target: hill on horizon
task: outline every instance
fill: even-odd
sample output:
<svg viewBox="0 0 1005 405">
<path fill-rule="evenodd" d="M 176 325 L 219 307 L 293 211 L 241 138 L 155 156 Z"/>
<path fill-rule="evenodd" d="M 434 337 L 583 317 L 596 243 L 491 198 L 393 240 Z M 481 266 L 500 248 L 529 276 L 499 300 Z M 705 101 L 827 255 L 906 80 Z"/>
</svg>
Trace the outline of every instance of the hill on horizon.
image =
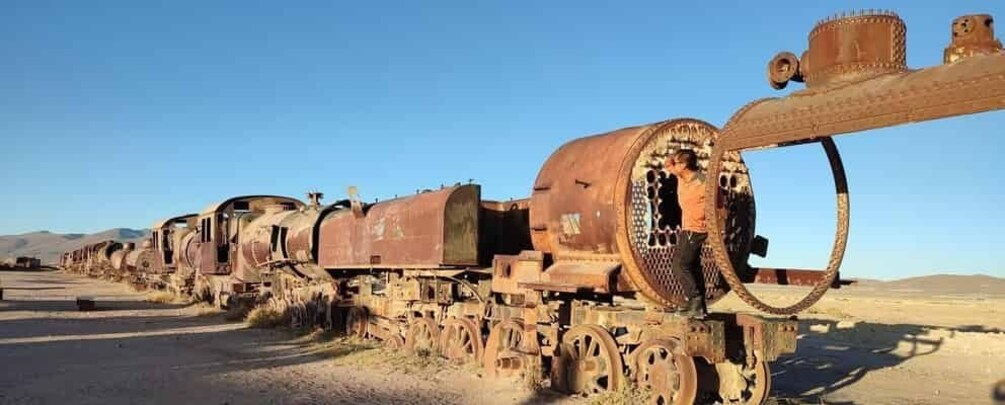
<svg viewBox="0 0 1005 405">
<path fill-rule="evenodd" d="M 62 253 L 88 244 L 110 239 L 123 242 L 134 242 L 138 244 L 149 235 L 149 230 L 144 229 L 140 230 L 125 228 L 115 228 L 91 234 L 70 233 L 66 234 L 59 234 L 46 231 L 40 231 L 16 235 L 0 236 L 0 260 L 22 256 L 38 257 L 43 264 L 57 264 Z"/>
</svg>

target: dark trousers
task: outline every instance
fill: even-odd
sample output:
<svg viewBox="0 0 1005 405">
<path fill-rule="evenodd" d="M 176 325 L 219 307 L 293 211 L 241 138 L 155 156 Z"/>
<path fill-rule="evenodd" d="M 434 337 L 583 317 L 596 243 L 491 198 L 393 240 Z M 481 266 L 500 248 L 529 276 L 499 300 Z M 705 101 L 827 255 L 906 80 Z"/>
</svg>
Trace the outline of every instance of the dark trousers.
<svg viewBox="0 0 1005 405">
<path fill-rule="evenodd" d="M 689 299 L 701 298 L 704 294 L 699 290 L 699 286 L 696 280 L 702 280 L 701 267 L 700 269 L 701 248 L 707 237 L 707 233 L 687 231 L 679 231 L 676 247 L 672 261 L 672 271 L 674 276 L 680 283 L 683 288 L 685 296 Z"/>
</svg>

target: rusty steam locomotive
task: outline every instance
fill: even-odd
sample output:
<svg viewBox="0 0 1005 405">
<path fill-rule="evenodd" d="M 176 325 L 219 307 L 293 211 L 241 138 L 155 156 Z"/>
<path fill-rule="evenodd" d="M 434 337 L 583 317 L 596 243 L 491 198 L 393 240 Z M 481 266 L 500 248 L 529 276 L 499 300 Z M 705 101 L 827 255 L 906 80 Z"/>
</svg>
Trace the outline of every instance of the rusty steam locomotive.
<svg viewBox="0 0 1005 405">
<path fill-rule="evenodd" d="M 833 135 L 1005 108 L 1005 52 L 994 37 L 990 15 L 970 15 L 955 19 L 943 65 L 916 70 L 906 68 L 905 23 L 893 13 L 869 11 L 820 21 L 809 35 L 809 49 L 799 57 L 784 51 L 767 64 L 770 85 L 781 89 L 790 81 L 806 82 L 806 88 L 784 97 L 757 100 L 741 108 L 722 129 L 696 119 L 674 119 L 577 139 L 560 147 L 542 166 L 527 200 L 483 201 L 479 184 L 460 184 L 378 203 L 362 203 L 352 188 L 347 199 L 323 206 L 320 193 L 309 193 L 307 202 L 283 196 L 253 195 L 230 198 L 201 211 L 156 222 L 142 247 L 107 241 L 65 253 L 61 265 L 67 269 L 172 291 L 225 306 L 244 301 L 267 305 L 288 315 L 292 327 L 330 327 L 412 352 L 436 353 L 454 361 L 481 363 L 489 375 L 540 374 L 563 392 L 592 394 L 635 383 L 651 391 L 653 403 L 763 403 L 771 388 L 770 362 L 796 349 L 797 322 L 792 318 L 716 312 L 705 319 L 684 318 L 673 311 L 683 304 L 682 288 L 669 269 L 680 223 L 675 178 L 662 169 L 662 159 L 681 148 L 697 150 L 708 179 L 707 201 L 710 235 L 702 253 L 704 295 L 710 304 L 732 291 L 752 306 L 769 314 L 792 315 L 814 304 L 828 289 L 841 285 L 838 273 L 848 235 L 848 189 Z M 765 254 L 767 240 L 755 234 L 755 207 L 750 175 L 740 151 L 820 142 L 833 169 L 837 199 L 837 234 L 828 266 L 823 271 L 753 268 L 747 264 L 750 254 Z M 751 294 L 743 284 L 753 282 L 813 286 L 806 298 L 788 307 L 774 307 Z"/>
</svg>

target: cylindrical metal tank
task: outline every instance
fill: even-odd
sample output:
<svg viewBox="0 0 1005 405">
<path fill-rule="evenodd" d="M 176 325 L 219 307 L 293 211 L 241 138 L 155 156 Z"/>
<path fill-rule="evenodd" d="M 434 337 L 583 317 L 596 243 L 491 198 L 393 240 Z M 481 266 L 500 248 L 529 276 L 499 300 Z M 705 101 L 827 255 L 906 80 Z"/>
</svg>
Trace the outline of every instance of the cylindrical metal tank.
<svg viewBox="0 0 1005 405">
<path fill-rule="evenodd" d="M 279 225 L 282 229 L 287 229 L 286 236 L 281 242 L 285 245 L 281 247 L 284 257 L 288 258 L 288 264 L 296 271 L 314 279 L 330 279 L 330 275 L 317 265 L 317 247 L 319 230 L 316 226 L 319 222 L 322 211 L 321 207 L 313 205 L 302 211 L 284 218 Z"/>
<path fill-rule="evenodd" d="M 480 206 L 480 186 L 471 184 L 455 186 L 378 203 L 357 209 L 326 210 L 318 225 L 318 262 L 322 268 L 434 268 L 444 266 L 478 266 L 478 221 Z M 302 251 L 303 242 L 298 242 L 293 245 Z M 301 240 L 307 236 L 301 234 L 296 240 Z"/>
<path fill-rule="evenodd" d="M 671 273 L 670 264 L 681 220 L 676 195 L 676 179 L 663 169 L 664 158 L 680 149 L 693 149 L 699 157 L 699 165 L 704 169 L 719 131 L 714 126 L 698 120 L 676 119 L 578 139 L 563 145 L 544 164 L 534 184 L 530 205 L 530 224 L 533 244 L 536 249 L 552 255 L 556 263 L 564 261 L 607 261 L 620 263 L 619 290 L 633 289 L 645 298 L 660 305 L 674 307 L 683 303 L 683 289 Z M 716 182 L 726 191 L 723 206 L 729 212 L 725 236 L 735 261 L 746 263 L 754 230 L 754 202 L 748 171 L 738 154 L 732 154 L 720 178 L 706 180 Z M 706 299 L 714 302 L 728 291 L 707 248 L 701 253 Z"/>
<path fill-rule="evenodd" d="M 125 259 L 126 269 L 130 272 L 139 274 L 149 272 L 150 269 L 154 260 L 153 251 L 149 240 L 145 240 L 142 244 L 140 248 L 133 250 L 127 254 Z"/>
<path fill-rule="evenodd" d="M 239 255 L 235 275 L 241 280 L 256 279 L 258 277 L 252 277 L 252 273 L 257 274 L 282 259 L 280 237 L 282 233 L 279 224 L 283 219 L 299 212 L 282 205 L 272 205 L 264 208 L 264 212 L 242 227 L 239 238 L 240 244 L 238 248 Z"/>
<path fill-rule="evenodd" d="M 123 243 L 122 248 L 113 252 L 110 259 L 112 267 L 116 272 L 122 272 L 126 271 L 125 266 L 125 259 L 129 252 L 135 249 L 135 243 Z"/>
<path fill-rule="evenodd" d="M 240 255 L 239 272 L 244 272 L 238 277 L 247 277 L 254 273 L 259 273 L 269 268 L 288 268 L 314 279 L 329 278 L 328 274 L 321 270 L 316 264 L 314 252 L 314 226 L 319 217 L 321 210 L 319 206 L 312 205 L 299 209 L 291 209 L 283 204 L 266 208 L 264 213 L 243 228 L 241 236 Z"/>
<path fill-rule="evenodd" d="M 200 245 L 199 247 L 201 234 L 199 230 L 188 233 L 183 239 L 180 250 L 181 252 L 181 267 L 187 271 L 194 271 L 198 270 L 199 261 Z"/>
</svg>

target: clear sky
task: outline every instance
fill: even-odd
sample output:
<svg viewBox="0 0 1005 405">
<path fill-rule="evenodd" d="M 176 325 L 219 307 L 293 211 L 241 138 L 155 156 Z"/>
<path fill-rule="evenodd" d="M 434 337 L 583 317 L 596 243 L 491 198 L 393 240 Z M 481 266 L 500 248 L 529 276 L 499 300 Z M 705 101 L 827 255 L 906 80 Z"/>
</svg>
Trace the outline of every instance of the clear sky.
<svg viewBox="0 0 1005 405">
<path fill-rule="evenodd" d="M 471 179 L 483 185 L 483 197 L 497 199 L 527 197 L 540 165 L 559 145 L 578 137 L 675 117 L 696 117 L 720 126 L 742 105 L 756 98 L 781 95 L 766 84 L 765 63 L 780 50 L 802 53 L 814 22 L 833 13 L 865 8 L 895 9 L 908 24 L 908 65 L 916 67 L 939 65 L 954 16 L 986 12 L 1005 20 L 1005 1 L 829 1 L 766 5 L 761 2 L 406 1 L 320 2 L 171 1 L 167 2 L 6 0 L 0 8 L 0 235 L 33 231 L 92 232 L 115 227 L 146 228 L 159 217 L 199 211 L 211 202 L 239 194 L 269 193 L 302 197 L 309 188 L 326 191 L 328 201 L 344 197 L 347 186 L 357 185 L 365 199 L 384 198 Z M 995 162 L 1005 145 L 1005 113 L 999 112 L 839 137 L 850 181 L 853 222 L 843 275 L 886 279 L 937 273 L 984 273 L 1005 277 L 1005 254 L 1001 251 L 1003 179 Z M 786 267 L 823 268 L 834 234 L 833 188 L 822 150 L 814 145 L 745 154 L 753 173 L 758 209 L 758 232 L 772 240 L 768 257 L 753 264 Z"/>
</svg>

